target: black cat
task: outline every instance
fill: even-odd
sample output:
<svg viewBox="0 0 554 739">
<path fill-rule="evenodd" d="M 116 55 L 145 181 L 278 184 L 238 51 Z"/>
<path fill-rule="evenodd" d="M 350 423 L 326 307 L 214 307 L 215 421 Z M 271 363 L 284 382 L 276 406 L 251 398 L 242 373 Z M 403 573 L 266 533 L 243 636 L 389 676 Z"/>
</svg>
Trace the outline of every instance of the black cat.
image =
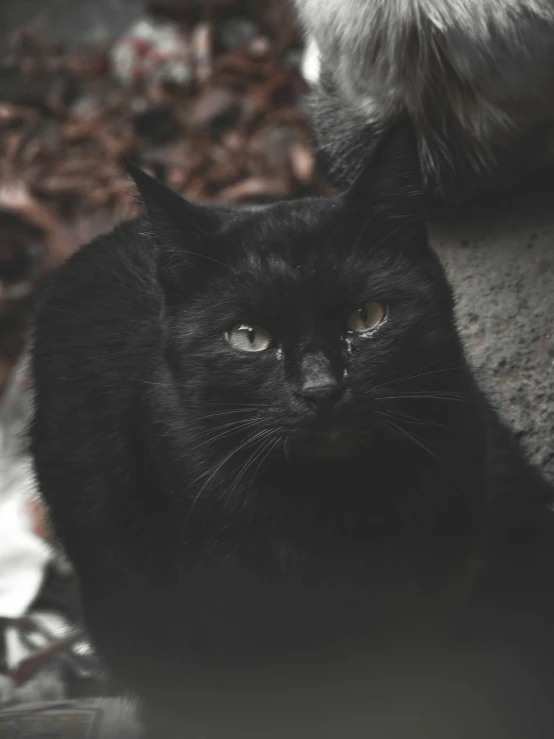
<svg viewBox="0 0 554 739">
<path fill-rule="evenodd" d="M 128 688 L 142 696 L 154 722 L 161 720 L 170 736 L 243 737 L 533 737 L 553 735 L 552 690 L 552 491 L 527 464 L 475 383 L 455 327 L 452 293 L 438 259 L 428 246 L 414 135 L 402 121 L 385 134 L 365 172 L 344 196 L 279 203 L 252 211 L 190 204 L 137 169 L 131 169 L 148 214 L 81 248 L 56 276 L 38 316 L 34 352 L 36 407 L 31 436 L 39 487 L 49 505 L 58 532 L 78 572 L 89 627 L 108 664 Z"/>
</svg>

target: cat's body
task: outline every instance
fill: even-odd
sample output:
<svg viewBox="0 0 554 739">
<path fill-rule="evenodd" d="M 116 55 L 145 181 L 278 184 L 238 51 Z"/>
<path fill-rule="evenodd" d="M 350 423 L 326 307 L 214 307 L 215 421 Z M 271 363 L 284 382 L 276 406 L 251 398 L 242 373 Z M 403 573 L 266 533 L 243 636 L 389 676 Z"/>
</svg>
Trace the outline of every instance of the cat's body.
<svg viewBox="0 0 554 739">
<path fill-rule="evenodd" d="M 344 188 L 356 174 L 377 133 L 401 115 L 408 114 L 417 129 L 420 155 L 428 188 L 439 197 L 458 198 L 491 188 L 514 185 L 522 174 L 539 170 L 553 160 L 554 86 L 554 1 L 544 0 L 295 0 L 301 23 L 307 32 L 308 46 L 304 69 L 315 85 L 312 100 L 312 118 L 319 146 L 333 183 Z"/>
<path fill-rule="evenodd" d="M 451 292 L 437 258 L 427 246 L 413 155 L 401 130 L 382 143 L 368 175 L 345 197 L 282 203 L 254 212 L 192 206 L 136 174 L 149 214 L 82 248 L 60 272 L 38 317 L 34 357 L 36 405 L 32 442 L 39 485 L 81 581 L 85 611 L 93 637 L 118 677 L 158 711 L 209 737 L 366 736 L 375 730 L 399 737 L 516 737 L 531 724 L 550 733 L 548 686 L 551 658 L 552 491 L 527 464 L 472 380 L 454 324 Z"/>
</svg>

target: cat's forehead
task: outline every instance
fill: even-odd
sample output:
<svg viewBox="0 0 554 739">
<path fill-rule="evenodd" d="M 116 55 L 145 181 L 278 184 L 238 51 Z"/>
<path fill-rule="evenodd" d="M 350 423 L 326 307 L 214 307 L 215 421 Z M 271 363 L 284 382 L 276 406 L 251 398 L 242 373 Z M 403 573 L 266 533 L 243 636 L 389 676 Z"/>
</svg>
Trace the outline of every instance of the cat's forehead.
<svg viewBox="0 0 554 739">
<path fill-rule="evenodd" d="M 334 200 L 319 200 L 282 203 L 255 212 L 232 230 L 229 235 L 234 243 L 235 268 L 250 284 L 254 279 L 261 286 L 273 283 L 283 285 L 288 282 L 291 288 L 296 285 L 306 289 L 309 283 L 324 280 L 331 275 L 336 275 L 337 269 L 341 263 L 340 256 L 345 250 L 345 235 L 338 205 Z"/>
<path fill-rule="evenodd" d="M 304 261 L 308 259 L 313 251 L 317 251 L 323 240 L 332 248 L 334 235 L 337 235 L 343 225 L 340 203 L 337 199 L 321 198 L 282 202 L 258 208 L 244 213 L 242 218 L 230 224 L 227 230 L 231 238 L 239 239 L 244 250 L 254 253 L 262 253 L 269 250 L 287 257 L 297 257 Z"/>
<path fill-rule="evenodd" d="M 233 275 L 231 292 L 238 300 L 259 305 L 292 308 L 302 304 L 318 308 L 363 298 L 370 283 L 375 286 L 391 273 L 385 266 L 391 260 L 379 250 L 373 254 L 371 248 L 357 250 L 357 233 L 350 231 L 338 200 L 322 199 L 317 200 L 282 203 L 250 213 L 230 228 L 226 233 L 233 256 Z M 371 232 L 364 235 L 371 240 Z"/>
<path fill-rule="evenodd" d="M 350 229 L 339 199 L 321 198 L 278 203 L 255 212 L 234 228 L 231 233 L 238 269 L 246 272 L 253 271 L 259 280 L 289 280 L 296 283 L 323 280 L 331 274 L 348 272 L 355 261 L 356 232 Z M 367 253 L 362 264 L 355 265 L 357 270 L 368 268 L 371 258 Z"/>
</svg>

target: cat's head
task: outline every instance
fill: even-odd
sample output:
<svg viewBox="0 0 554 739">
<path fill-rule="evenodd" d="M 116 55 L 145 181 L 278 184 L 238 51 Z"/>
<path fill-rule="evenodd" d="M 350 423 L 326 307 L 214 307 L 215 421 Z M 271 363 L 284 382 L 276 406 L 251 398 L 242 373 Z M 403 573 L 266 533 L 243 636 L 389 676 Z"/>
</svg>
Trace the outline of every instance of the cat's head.
<svg viewBox="0 0 554 739">
<path fill-rule="evenodd" d="M 283 202 L 255 209 L 199 206 L 188 202 L 139 171 L 131 170 L 148 214 L 150 231 L 160 246 L 159 279 L 165 293 L 168 355 L 191 430 L 191 444 L 207 453 L 216 448 L 220 454 L 258 451 L 254 465 L 262 462 L 263 455 L 291 445 L 292 451 L 328 455 L 349 453 L 370 439 L 376 429 L 392 431 L 403 414 L 412 418 L 446 410 L 444 403 L 423 405 L 425 392 L 438 394 L 450 389 L 451 371 L 463 362 L 453 320 L 451 291 L 438 261 L 428 244 L 416 149 L 411 129 L 402 122 L 384 136 L 366 170 L 348 192 L 337 197 Z"/>
</svg>

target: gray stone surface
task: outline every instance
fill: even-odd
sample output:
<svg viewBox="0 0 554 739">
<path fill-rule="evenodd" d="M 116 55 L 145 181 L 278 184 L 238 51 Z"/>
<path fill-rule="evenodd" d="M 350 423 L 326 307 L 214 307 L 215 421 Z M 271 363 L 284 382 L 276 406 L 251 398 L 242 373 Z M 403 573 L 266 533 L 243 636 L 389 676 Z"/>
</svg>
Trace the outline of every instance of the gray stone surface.
<svg viewBox="0 0 554 739">
<path fill-rule="evenodd" d="M 554 195 L 508 201 L 502 206 L 486 211 L 458 214 L 432 226 L 432 239 L 454 285 L 458 299 L 457 314 L 470 358 L 484 388 L 495 401 L 499 410 L 511 427 L 517 430 L 533 462 L 543 469 L 547 477 L 554 482 Z"/>
</svg>

